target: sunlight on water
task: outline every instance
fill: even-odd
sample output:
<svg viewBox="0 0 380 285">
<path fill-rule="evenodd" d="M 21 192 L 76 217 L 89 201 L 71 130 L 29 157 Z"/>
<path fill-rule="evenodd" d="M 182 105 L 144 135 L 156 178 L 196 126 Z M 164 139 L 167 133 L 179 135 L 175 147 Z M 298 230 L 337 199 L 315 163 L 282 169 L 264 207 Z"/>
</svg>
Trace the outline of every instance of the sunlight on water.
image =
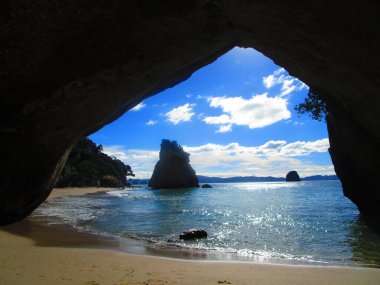
<svg viewBox="0 0 380 285">
<path fill-rule="evenodd" d="M 64 222 L 83 229 L 148 241 L 153 247 L 179 247 L 217 252 L 256 261 L 280 260 L 284 262 L 293 261 L 322 264 L 380 266 L 380 238 L 371 232 L 360 219 L 359 213 L 354 205 L 343 196 L 339 181 L 309 181 L 308 182 L 288 183 L 284 182 L 262 183 L 213 184 L 211 189 L 196 188 L 192 189 L 164 190 L 137 189 L 112 191 L 105 194 L 77 197 L 67 197 L 53 200 L 39 208 L 34 215 L 47 215 L 60 217 Z M 186 242 L 178 239 L 178 233 L 189 228 L 201 228 L 207 231 L 209 235 L 207 239 Z"/>
</svg>

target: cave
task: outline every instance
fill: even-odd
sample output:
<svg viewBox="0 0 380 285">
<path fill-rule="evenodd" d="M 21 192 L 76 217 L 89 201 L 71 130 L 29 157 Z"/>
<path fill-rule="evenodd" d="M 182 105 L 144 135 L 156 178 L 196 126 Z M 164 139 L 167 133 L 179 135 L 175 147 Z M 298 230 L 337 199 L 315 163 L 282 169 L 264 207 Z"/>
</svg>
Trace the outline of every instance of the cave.
<svg viewBox="0 0 380 285">
<path fill-rule="evenodd" d="M 79 0 L 68 3 L 42 0 L 31 2 L 18 0 L 2 2 L 0 26 L 0 72 L 1 116 L 0 137 L 1 155 L 0 224 L 5 225 L 25 218 L 49 195 L 74 143 L 115 120 L 144 99 L 187 79 L 193 72 L 210 63 L 235 46 L 255 48 L 304 82 L 326 101 L 329 114 L 327 121 L 330 143 L 330 153 L 336 172 L 342 183 L 344 194 L 356 204 L 363 216 L 379 218 L 380 194 L 375 178 L 379 170 L 380 146 L 380 102 L 378 94 L 380 83 L 378 44 L 380 39 L 378 2 L 372 1 L 357 1 L 350 4 L 344 1 L 215 1 L 211 0 L 179 1 L 170 0 L 158 1 L 89 1 Z"/>
</svg>

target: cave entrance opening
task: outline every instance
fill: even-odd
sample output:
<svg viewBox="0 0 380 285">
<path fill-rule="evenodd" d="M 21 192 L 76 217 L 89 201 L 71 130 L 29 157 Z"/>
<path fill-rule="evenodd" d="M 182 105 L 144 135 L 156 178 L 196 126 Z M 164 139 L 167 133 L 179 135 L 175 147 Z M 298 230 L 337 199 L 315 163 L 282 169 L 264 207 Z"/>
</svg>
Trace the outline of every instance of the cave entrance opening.
<svg viewBox="0 0 380 285">
<path fill-rule="evenodd" d="M 211 64 L 197 71 L 187 80 L 140 103 L 114 123 L 89 137 L 101 145 L 106 153 L 122 160 L 131 166 L 136 176 L 132 184 L 145 184 L 151 176 L 159 155 L 161 139 L 176 140 L 190 155 L 190 163 L 200 177 L 200 184 L 209 183 L 214 189 L 187 188 L 151 190 L 143 187 L 128 191 L 116 191 L 121 199 L 113 199 L 115 209 L 111 221 L 104 222 L 98 230 L 106 230 L 109 225 L 128 234 L 179 247 L 189 245 L 178 240 L 178 235 L 181 231 L 195 227 L 206 230 L 209 234 L 209 238 L 191 244 L 194 248 L 232 250 L 237 252 L 232 258 L 251 258 L 263 261 L 280 255 L 308 260 L 320 260 L 314 255 L 323 255 L 326 259 L 340 258 L 348 261 L 352 253 L 352 244 L 346 243 L 342 254 L 339 237 L 343 235 L 348 240 L 356 240 L 355 229 L 363 230 L 362 224 L 354 222 L 356 213 L 355 206 L 342 196 L 339 181 L 309 181 L 303 184 L 279 182 L 278 178 L 284 178 L 289 171 L 296 170 L 302 178 L 315 175 L 335 175 L 328 152 L 329 142 L 325 122 L 312 120 L 308 115 L 298 115 L 294 107 L 304 101 L 309 89 L 303 82 L 289 75 L 287 71 L 253 49 L 234 48 Z M 252 176 L 264 178 L 262 183 L 239 183 L 252 182 Z M 227 181 L 218 178 L 235 177 Z M 337 206 L 345 210 L 336 213 Z M 310 253 L 309 257 L 305 257 L 305 252 Z M 331 215 L 335 220 L 332 224 Z M 227 258 L 221 254 L 220 258 Z"/>
<path fill-rule="evenodd" d="M 198 175 L 218 177 L 249 176 L 265 176 L 284 177 L 288 171 L 295 170 L 303 177 L 317 175 L 335 175 L 328 151 L 329 144 L 325 121 L 314 121 L 307 115 L 297 114 L 294 107 L 304 101 L 308 92 L 308 86 L 288 73 L 285 69 L 277 65 L 273 61 L 254 49 L 235 47 L 213 62 L 197 71 L 188 79 L 145 100 L 114 122 L 90 136 L 93 141 L 103 146 L 105 152 L 120 159 L 131 166 L 138 179 L 149 179 L 158 158 L 158 150 L 162 139 L 176 140 L 191 155 L 190 161 Z"/>
</svg>

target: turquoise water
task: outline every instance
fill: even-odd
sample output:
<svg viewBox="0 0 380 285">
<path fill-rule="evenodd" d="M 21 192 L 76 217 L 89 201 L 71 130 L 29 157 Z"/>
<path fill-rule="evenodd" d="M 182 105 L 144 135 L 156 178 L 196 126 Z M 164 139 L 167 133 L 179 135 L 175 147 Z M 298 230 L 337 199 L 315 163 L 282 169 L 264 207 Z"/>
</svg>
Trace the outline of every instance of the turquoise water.
<svg viewBox="0 0 380 285">
<path fill-rule="evenodd" d="M 340 181 L 303 181 L 305 182 L 241 183 L 210 184 L 214 187 L 210 189 L 201 188 L 170 190 L 151 190 L 147 188 L 114 191 L 104 194 L 59 198 L 43 205 L 36 211 L 35 215 L 45 215 L 61 217 L 62 221 L 82 229 L 145 241 L 150 247 L 161 248 L 180 248 L 217 254 L 223 259 L 251 260 L 255 261 L 331 265 L 369 266 L 380 267 L 380 238 L 373 233 L 361 219 L 356 206 L 343 196 Z M 196 241 L 183 241 L 178 239 L 178 233 L 191 228 L 201 228 L 208 232 L 208 238 Z"/>
</svg>

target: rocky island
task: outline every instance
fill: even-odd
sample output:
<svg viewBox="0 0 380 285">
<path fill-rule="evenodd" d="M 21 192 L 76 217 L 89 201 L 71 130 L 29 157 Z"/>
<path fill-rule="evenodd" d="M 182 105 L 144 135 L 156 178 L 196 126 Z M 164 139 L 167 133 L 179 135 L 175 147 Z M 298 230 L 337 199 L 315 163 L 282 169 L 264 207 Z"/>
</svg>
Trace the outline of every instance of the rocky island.
<svg viewBox="0 0 380 285">
<path fill-rule="evenodd" d="M 190 154 L 185 152 L 181 146 L 175 141 L 171 141 L 163 138 L 161 145 L 159 160 L 156 164 L 151 178 L 149 182 L 148 186 L 154 189 L 161 189 L 184 188 L 199 187 L 198 179 L 194 170 L 191 166 L 189 158 Z"/>
<path fill-rule="evenodd" d="M 286 178 L 286 182 L 292 182 L 301 181 L 299 174 L 295 171 L 291 171 L 287 173 Z"/>
</svg>

